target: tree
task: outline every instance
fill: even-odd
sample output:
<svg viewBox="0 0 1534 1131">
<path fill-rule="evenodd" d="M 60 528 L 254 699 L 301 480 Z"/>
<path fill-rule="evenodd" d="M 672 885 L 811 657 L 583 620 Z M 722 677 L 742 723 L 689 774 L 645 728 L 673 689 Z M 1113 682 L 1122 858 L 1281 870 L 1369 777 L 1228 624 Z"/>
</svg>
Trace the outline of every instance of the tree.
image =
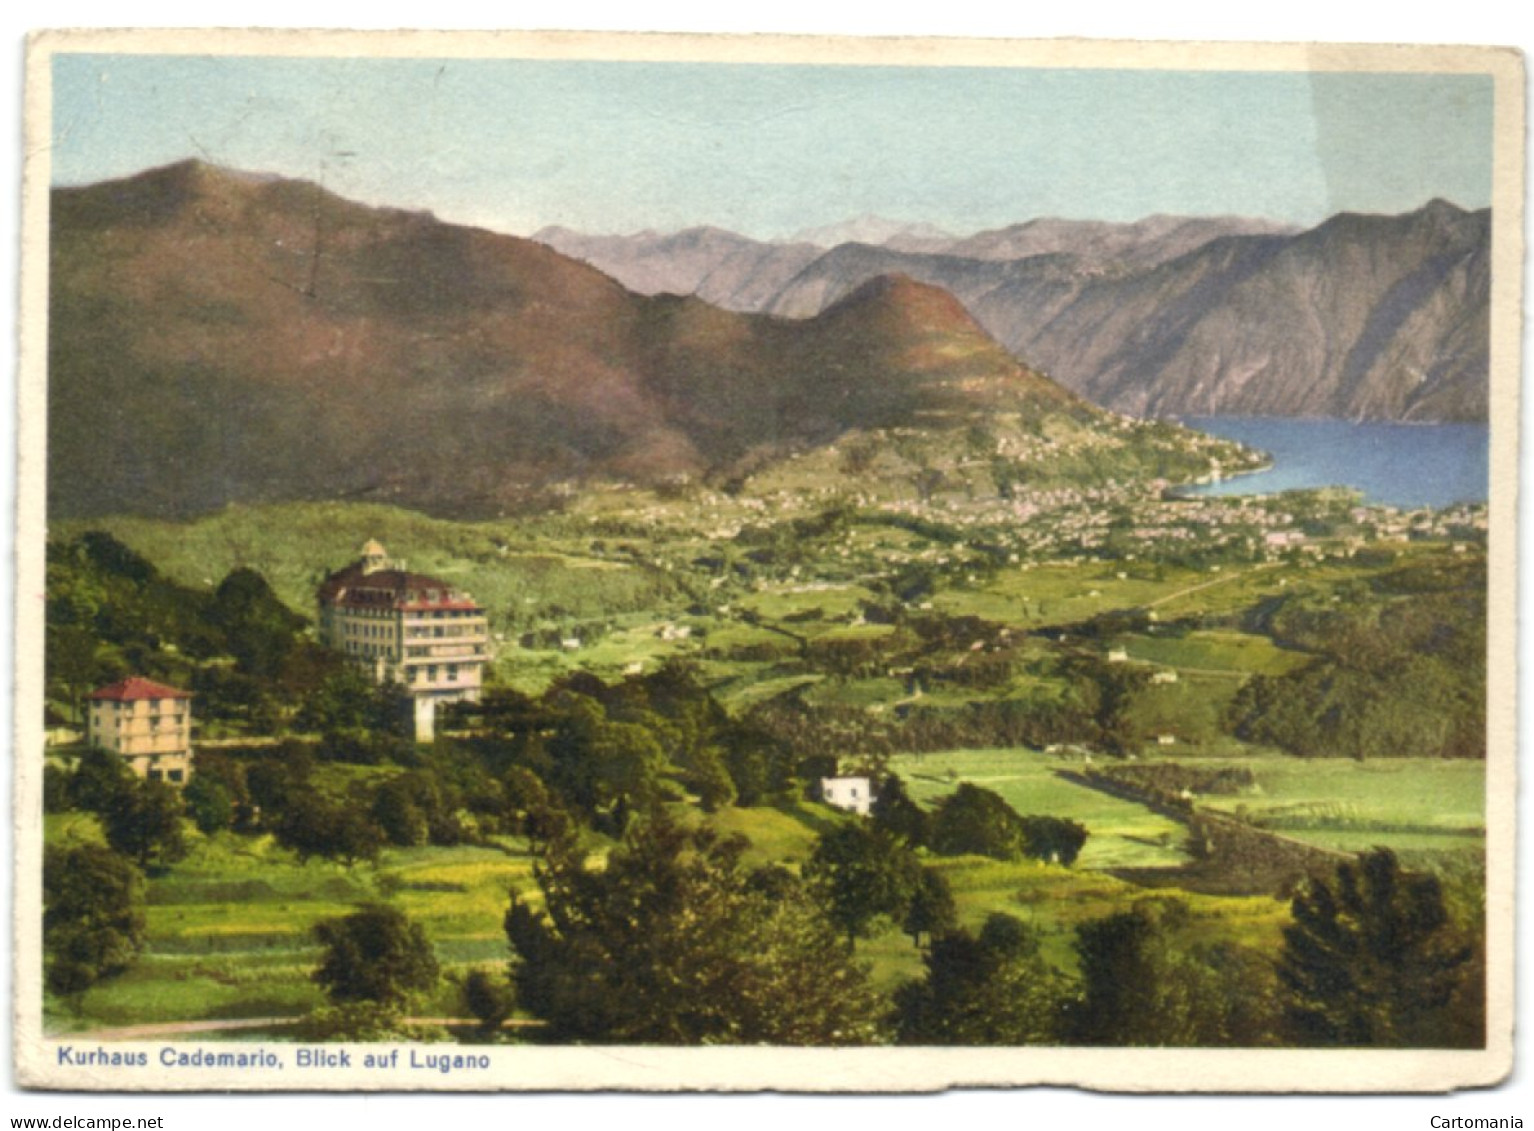
<svg viewBox="0 0 1534 1131">
<path fill-rule="evenodd" d="M 899 775 L 890 774 L 884 777 L 878 787 L 871 811 L 874 823 L 913 848 L 926 845 L 929 835 L 929 816 L 909 795 Z"/>
<path fill-rule="evenodd" d="M 289 655 L 299 643 L 298 633 L 305 622 L 281 602 L 259 572 L 241 566 L 227 575 L 215 591 L 209 616 L 224 632 L 228 648 L 242 671 L 262 679 L 271 680 L 279 675 Z"/>
<path fill-rule="evenodd" d="M 179 791 L 165 782 L 145 780 L 136 782 L 113 798 L 101 814 L 108 843 L 115 850 L 137 861 L 140 866 L 147 868 L 153 861 L 162 867 L 183 858 L 187 851 L 182 824 L 184 806 Z"/>
<path fill-rule="evenodd" d="M 97 981 L 120 972 L 132 964 L 142 945 L 145 928 L 145 880 L 125 857 L 97 845 L 80 845 L 69 847 L 50 846 L 45 851 L 43 872 L 45 981 L 49 990 L 62 996 L 79 995 Z"/>
<path fill-rule="evenodd" d="M 922 866 L 902 923 L 902 929 L 912 938 L 913 944 L 919 947 L 924 933 L 932 937 L 949 932 L 957 925 L 957 910 L 950 886 L 942 874 L 931 868 Z"/>
<path fill-rule="evenodd" d="M 375 861 L 383 845 L 383 833 L 357 803 L 352 801 L 332 802 L 315 793 L 303 793 L 290 797 L 275 826 L 274 832 L 279 843 L 294 850 L 302 861 L 314 856 L 337 859 L 349 867 L 362 860 Z"/>
<path fill-rule="evenodd" d="M 573 818 L 559 803 L 536 774 L 524 767 L 513 766 L 502 781 L 506 803 L 506 818 L 509 831 L 526 837 L 534 851 L 572 834 L 575 823 Z"/>
<path fill-rule="evenodd" d="M 1025 854 L 1029 857 L 1069 866 L 1075 861 L 1088 837 L 1088 830 L 1076 821 L 1048 816 L 1023 816 L 1022 821 Z"/>
<path fill-rule="evenodd" d="M 135 777 L 120 756 L 97 747 L 89 747 L 80 757 L 70 778 L 69 791 L 72 803 L 75 807 L 100 814 L 105 812 L 120 795 L 132 789 L 135 784 Z"/>
<path fill-rule="evenodd" d="M 692 754 L 687 772 L 687 781 L 698 793 L 700 804 L 704 812 L 712 813 L 730 805 L 737 799 L 737 790 L 717 747 L 710 746 L 700 748 Z"/>
<path fill-rule="evenodd" d="M 1048 816 L 1020 816 L 998 793 L 964 782 L 954 793 L 938 802 L 929 820 L 928 845 L 940 855 L 983 855 L 1002 860 L 1013 860 L 1027 857 L 1068 865 L 1073 863 L 1088 838 L 1088 830 L 1077 822 Z"/>
<path fill-rule="evenodd" d="M 931 816 L 929 843 L 932 850 L 942 855 L 983 855 L 1003 860 L 1019 859 L 1024 855 L 1026 836 L 1023 819 L 995 792 L 964 782 L 951 794 L 938 802 Z"/>
<path fill-rule="evenodd" d="M 952 931 L 935 939 L 925 958 L 926 980 L 903 984 L 895 994 L 898 1040 L 904 1044 L 1013 1046 L 1052 1043 L 1057 1037 L 1057 1019 L 1065 985 L 1063 976 L 1042 958 L 1037 936 L 1014 917 L 993 912 L 977 937 L 964 930 Z"/>
<path fill-rule="evenodd" d="M 815 852 L 803 868 L 805 879 L 821 899 L 832 922 L 845 934 L 850 951 L 857 937 L 868 935 L 874 922 L 884 915 L 899 921 L 906 915 L 920 880 L 922 867 L 913 853 L 880 828 L 864 822 L 844 824 L 820 836 Z"/>
<path fill-rule="evenodd" d="M 1405 872 L 1389 849 L 1376 849 L 1339 865 L 1332 880 L 1311 879 L 1294 898 L 1278 973 L 1283 988 L 1285 1017 L 1291 1034 L 1299 1044 L 1327 1046 L 1440 1047 L 1449 1026 L 1445 1013 L 1472 961 L 1473 949 L 1451 925 L 1438 879 Z"/>
<path fill-rule="evenodd" d="M 184 789 L 184 802 L 187 810 L 197 828 L 205 835 L 231 827 L 235 817 L 235 803 L 230 791 L 217 777 L 202 773 L 199 766 L 199 771 Z"/>
<path fill-rule="evenodd" d="M 463 990 L 465 1003 L 472 1014 L 480 1020 L 480 1036 L 487 1037 L 497 1033 L 514 1009 L 515 999 L 510 986 L 482 969 L 474 969 L 465 980 Z"/>
<path fill-rule="evenodd" d="M 309 794 L 314 758 L 308 745 L 288 739 L 277 748 L 276 757 L 266 758 L 249 765 L 244 774 L 244 784 L 250 805 L 258 811 L 260 824 L 268 829 L 278 827 L 291 799 Z"/>
<path fill-rule="evenodd" d="M 84 695 L 99 681 L 104 668 L 98 656 L 99 642 L 95 633 L 85 624 L 53 624 L 51 618 L 44 635 L 45 656 L 44 660 L 45 676 L 51 691 L 68 702 L 72 718 L 83 722 L 84 716 L 81 706 Z M 50 619 L 52 615 L 53 605 L 50 588 Z"/>
<path fill-rule="evenodd" d="M 1179 900 L 1152 900 L 1078 926 L 1075 946 L 1082 983 L 1082 994 L 1067 1005 L 1063 1036 L 1077 1044 L 1112 1046 L 1207 1047 L 1268 1044 L 1276 1027 L 1271 967 L 1260 955 L 1224 943 L 1186 942 L 1193 919 L 1186 905 Z"/>
<path fill-rule="evenodd" d="M 557 721 L 546 748 L 552 762 L 545 781 L 571 806 L 603 830 L 620 837 L 629 812 L 649 807 L 666 793 L 661 775 L 672 768 L 656 736 L 658 719 L 645 709 L 623 712 L 642 721 L 613 722 L 595 696 L 607 689 L 592 676 L 589 683 L 567 678 L 565 687 L 550 693 Z M 574 691 L 572 687 L 586 687 L 592 694 Z"/>
<path fill-rule="evenodd" d="M 89 531 L 80 536 L 78 541 L 87 559 L 105 573 L 142 585 L 155 579 L 158 575 L 154 566 L 145 558 L 108 533 L 101 531 Z"/>
<path fill-rule="evenodd" d="M 372 1002 L 385 1006 L 403 1007 L 413 993 L 424 993 L 435 988 L 440 971 L 432 946 L 420 924 L 412 923 L 400 909 L 384 904 L 368 904 L 344 918 L 322 921 L 314 927 L 314 937 L 325 948 L 322 960 L 312 977 L 335 1003 Z"/>
<path fill-rule="evenodd" d="M 298 714 L 297 723 L 302 728 L 327 735 L 334 735 L 348 732 L 387 733 L 399 730 L 403 725 L 403 712 L 399 709 L 396 689 L 378 687 L 359 665 L 346 663 L 331 671 L 306 698 Z"/>
<path fill-rule="evenodd" d="M 197 754 L 195 775 L 182 792 L 189 813 L 200 830 L 206 833 L 231 826 L 246 829 L 252 824 L 253 814 L 245 763 L 213 750 L 203 750 Z"/>
<path fill-rule="evenodd" d="M 66 812 L 71 806 L 71 775 L 63 768 L 50 763 L 44 765 L 43 778 L 43 807 L 45 813 L 52 814 Z"/>
<path fill-rule="evenodd" d="M 376 790 L 370 810 L 370 817 L 391 844 L 407 847 L 425 845 L 430 838 L 430 826 L 415 782 L 399 776 L 384 783 Z"/>
<path fill-rule="evenodd" d="M 585 854 L 568 838 L 553 844 L 537 874 L 545 905 L 541 911 L 514 897 L 504 923 L 517 959 L 511 971 L 519 1005 L 547 1022 L 547 1037 L 556 1042 L 831 1045 L 868 1043 L 878 1038 L 878 1003 L 869 988 L 863 968 L 851 962 L 836 933 L 792 873 L 772 874 L 759 883 L 741 863 L 744 838 L 720 839 L 706 828 L 685 830 L 658 809 L 634 824 L 625 840 L 600 869 L 586 867 Z"/>
<path fill-rule="evenodd" d="M 794 754 L 753 720 L 747 719 L 734 724 L 724 739 L 724 763 L 737 792 L 736 804 L 740 806 L 755 806 L 790 799 L 798 792 Z"/>
</svg>

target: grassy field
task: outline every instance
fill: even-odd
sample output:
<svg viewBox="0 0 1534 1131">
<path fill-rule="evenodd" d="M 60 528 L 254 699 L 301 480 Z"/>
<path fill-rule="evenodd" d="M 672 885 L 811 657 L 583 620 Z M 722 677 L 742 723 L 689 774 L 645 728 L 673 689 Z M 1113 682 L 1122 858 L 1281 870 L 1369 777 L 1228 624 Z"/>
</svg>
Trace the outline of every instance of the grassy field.
<svg viewBox="0 0 1534 1131">
<path fill-rule="evenodd" d="M 78 1016 L 53 1018 L 56 1027 L 75 1029 L 210 1018 L 299 1015 L 324 1002 L 309 976 L 320 954 L 309 933 L 318 921 L 346 915 L 359 903 L 385 899 L 401 907 L 426 930 L 446 973 L 506 960 L 508 951 L 501 923 L 512 887 L 536 897 L 530 858 L 512 841 L 499 848 L 471 847 L 386 850 L 377 866 L 346 867 L 318 859 L 302 863 L 267 837 L 242 837 L 224 833 L 208 839 L 193 833 L 190 856 L 149 881 L 146 947 L 141 960 L 123 976 L 99 983 L 83 996 Z M 48 839 L 54 843 L 96 840 L 100 835 L 92 819 L 71 815 L 49 818 Z M 430 1008 L 435 1012 L 462 1013 L 455 985 L 445 980 Z"/>
<path fill-rule="evenodd" d="M 965 781 L 999 793 L 1017 812 L 1069 818 L 1086 826 L 1090 834 L 1076 867 L 1094 869 L 1141 866 L 1174 866 L 1187 860 L 1182 850 L 1183 826 L 1144 807 L 1071 782 L 1059 776 L 1057 771 L 1080 765 L 1079 756 L 1073 761 L 1024 749 L 965 751 L 895 757 L 891 766 L 907 783 L 911 795 L 928 806 Z"/>
<path fill-rule="evenodd" d="M 1255 791 L 1232 797 L 1201 798 L 1200 805 L 1239 815 L 1293 837 L 1328 847 L 1354 851 L 1382 845 L 1412 854 L 1484 850 L 1485 804 L 1485 766 L 1483 762 L 1428 759 L 1394 759 L 1360 763 L 1344 759 L 1305 760 L 1277 756 L 1232 760 L 1227 764 L 1250 768 L 1258 779 Z M 1200 761 L 1204 766 L 1226 764 L 1216 761 Z"/>
<path fill-rule="evenodd" d="M 1136 635 L 1119 638 L 1114 642 L 1124 647 L 1130 659 L 1175 669 L 1217 673 L 1281 675 L 1304 665 L 1312 659 L 1308 654 L 1280 648 L 1268 637 L 1249 633 L 1211 630 L 1191 632 L 1184 636 Z"/>
<path fill-rule="evenodd" d="M 981 584 L 946 590 L 933 598 L 934 609 L 954 615 L 971 615 L 1010 625 L 1037 628 L 1078 623 L 1112 610 L 1147 609 L 1164 622 L 1192 615 L 1224 615 L 1242 612 L 1264 597 L 1278 594 L 1293 585 L 1324 586 L 1444 556 L 1441 545 L 1401 546 L 1392 565 L 1366 566 L 1329 560 L 1227 565 L 1198 569 L 1168 565 L 1148 566 L 1142 563 L 1092 561 L 1019 566 L 1002 570 Z"/>
<path fill-rule="evenodd" d="M 1045 958 L 1064 971 L 1076 971 L 1075 930 L 1083 922 L 1130 909 L 1138 903 L 1176 899 L 1187 905 L 1203 939 L 1211 942 L 1226 941 L 1270 951 L 1281 945 L 1280 929 L 1288 918 L 1288 903 L 1266 896 L 1237 897 L 1212 896 L 1167 889 L 1152 891 L 1078 864 L 1069 868 L 1032 861 L 1004 862 L 975 857 L 928 857 L 925 862 L 943 875 L 953 891 L 961 925 L 977 930 L 990 914 L 998 912 L 1018 918 L 1039 934 Z M 858 957 L 870 963 L 875 984 L 885 988 L 922 975 L 922 961 L 910 938 L 892 926 L 872 938 L 858 942 Z"/>
<path fill-rule="evenodd" d="M 1058 564 L 1004 570 L 982 585 L 944 591 L 933 598 L 934 609 L 953 615 L 976 616 L 1003 624 L 1036 628 L 1076 623 L 1111 610 L 1141 607 L 1176 591 L 1208 580 L 1208 576 L 1191 570 L 1167 568 L 1161 578 L 1136 576 L 1125 570 L 1105 568 L 1102 562 L 1082 565 Z"/>
</svg>

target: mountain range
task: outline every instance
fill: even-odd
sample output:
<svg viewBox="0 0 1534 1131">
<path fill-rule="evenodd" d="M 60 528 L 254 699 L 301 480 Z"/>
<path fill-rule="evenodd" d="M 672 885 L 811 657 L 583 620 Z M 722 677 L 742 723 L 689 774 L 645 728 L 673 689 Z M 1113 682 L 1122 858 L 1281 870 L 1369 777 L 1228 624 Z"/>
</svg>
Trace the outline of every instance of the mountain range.
<svg viewBox="0 0 1534 1131">
<path fill-rule="evenodd" d="M 693 297 L 644 296 L 540 243 L 439 221 L 428 214 L 363 206 L 306 183 L 186 162 L 116 181 L 52 191 L 50 216 L 49 511 L 58 518 L 121 512 L 180 517 L 234 504 L 332 497 L 387 501 L 443 514 L 498 513 L 563 480 L 603 477 L 645 482 L 729 475 L 860 429 L 899 428 L 921 421 L 1061 417 L 1109 432 L 1110 418 L 1010 356 L 949 293 L 900 275 L 863 279 L 807 320 L 730 312 Z"/>
<path fill-rule="evenodd" d="M 882 241 L 767 243 L 717 229 L 603 238 L 546 228 L 533 238 L 592 264 L 642 293 L 689 293 L 732 310 L 810 318 L 872 277 L 896 272 L 950 291 L 1005 348 L 1096 403 L 1138 415 L 1287 415 L 1399 420 L 1485 420 L 1487 412 L 1491 217 L 1436 200 L 1411 213 L 1389 216 L 1344 213 L 1304 230 L 1249 218 L 1154 216 L 1131 224 L 1043 219 L 964 237 L 870 221 L 806 236 L 864 232 Z"/>
</svg>

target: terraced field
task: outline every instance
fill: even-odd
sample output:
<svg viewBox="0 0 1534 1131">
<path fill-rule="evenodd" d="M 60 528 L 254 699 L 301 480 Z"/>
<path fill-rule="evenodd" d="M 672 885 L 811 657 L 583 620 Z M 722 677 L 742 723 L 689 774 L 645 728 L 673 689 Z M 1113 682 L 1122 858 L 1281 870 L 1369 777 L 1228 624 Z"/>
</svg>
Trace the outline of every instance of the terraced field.
<svg viewBox="0 0 1534 1131">
<path fill-rule="evenodd" d="M 505 960 L 507 949 L 501 925 L 511 887 L 536 897 L 531 859 L 510 839 L 500 848 L 469 847 L 386 850 L 377 867 L 362 865 L 350 868 L 318 859 L 302 863 L 267 837 L 237 837 L 226 832 L 207 839 L 193 834 L 192 852 L 169 871 L 151 878 L 148 895 L 146 948 L 140 960 L 122 976 L 99 983 L 86 993 L 68 1027 L 91 1028 L 182 1020 L 298 1015 L 324 1003 L 309 976 L 319 955 L 309 933 L 320 920 L 346 915 L 360 902 L 389 899 L 424 926 L 447 973 Z M 49 842 L 96 841 L 100 835 L 93 819 L 72 815 L 50 819 Z M 450 1016 L 462 1012 L 455 985 L 445 979 L 430 1009 Z"/>
</svg>

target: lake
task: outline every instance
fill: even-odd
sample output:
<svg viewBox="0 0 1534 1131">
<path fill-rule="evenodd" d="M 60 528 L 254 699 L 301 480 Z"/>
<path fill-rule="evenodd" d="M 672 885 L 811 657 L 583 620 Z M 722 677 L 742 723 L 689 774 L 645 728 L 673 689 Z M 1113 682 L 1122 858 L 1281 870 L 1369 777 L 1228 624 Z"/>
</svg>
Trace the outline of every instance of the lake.
<svg viewBox="0 0 1534 1131">
<path fill-rule="evenodd" d="M 1341 486 L 1359 489 L 1367 502 L 1410 508 L 1487 501 L 1489 481 L 1489 426 L 1459 423 L 1413 424 L 1265 417 L 1189 417 L 1182 420 L 1187 426 L 1268 452 L 1274 461 L 1271 469 L 1189 489 L 1191 494 L 1219 496 L 1274 493 L 1291 489 Z"/>
</svg>

